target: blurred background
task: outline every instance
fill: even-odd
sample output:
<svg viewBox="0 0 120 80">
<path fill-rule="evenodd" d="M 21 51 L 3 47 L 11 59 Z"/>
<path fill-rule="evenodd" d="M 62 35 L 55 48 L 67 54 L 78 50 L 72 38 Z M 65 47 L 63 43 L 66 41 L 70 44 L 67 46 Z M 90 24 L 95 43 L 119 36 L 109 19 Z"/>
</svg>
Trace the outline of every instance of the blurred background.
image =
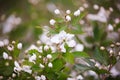
<svg viewBox="0 0 120 80">
<path fill-rule="evenodd" d="M 11 41 L 15 40 L 16 41 L 20 41 L 25 45 L 24 47 L 36 42 L 39 38 L 39 35 L 42 34 L 42 30 L 43 26 L 49 25 L 49 20 L 56 17 L 55 13 L 54 15 L 54 10 L 57 9 L 58 9 L 64 14 L 66 10 L 70 9 L 72 13 L 73 12 L 78 9 L 82 10 L 80 11 L 85 11 L 86 15 L 92 14 L 101 15 L 106 17 L 107 21 L 103 21 L 93 22 L 95 23 L 94 25 L 90 16 L 88 17 L 91 19 L 87 19 L 86 16 L 80 22 L 82 28 L 85 33 L 86 34 L 80 35 L 79 34 L 79 39 L 80 37 L 82 43 L 85 45 L 85 49 L 88 53 L 92 53 L 94 50 L 96 46 L 100 46 L 102 45 L 106 46 L 109 45 L 110 42 L 120 42 L 120 28 L 119 30 L 120 25 L 119 21 L 120 17 L 120 0 L 0 0 L 0 41 L 6 40 L 7 39 Z M 111 31 L 111 28 L 108 29 L 107 26 L 108 28 L 109 22 L 114 28 L 115 29 Z M 120 72 L 120 68 L 118 64 L 117 65 L 117 70 L 119 70 Z M 94 27 L 97 25 L 99 28 Z M 101 9 L 102 13 L 99 13 Z M 85 41 L 83 38 L 85 35 Z M 95 38 L 99 38 L 100 39 L 95 39 Z M 107 27 L 107 31 L 106 29 Z M 93 35 L 94 33 L 94 37 Z"/>
<path fill-rule="evenodd" d="M 50 19 L 55 17 L 54 14 L 54 10 L 57 8 L 64 12 L 68 9 L 72 10 L 70 11 L 74 11 L 76 10 L 80 7 L 82 7 L 86 5 L 90 7 L 85 10 L 90 13 L 94 13 L 98 12 L 98 10 L 94 10 L 93 5 L 94 7 L 94 3 L 95 4 L 99 6 L 103 6 L 105 9 L 109 9 L 111 7 L 113 8 L 114 12 L 113 11 L 111 15 L 110 13 L 109 22 L 112 19 L 119 18 L 120 8 L 120 1 L 118 0 L 0 0 L 0 38 L 1 40 L 6 38 L 10 40 L 18 40 L 23 42 L 27 44 L 33 42 L 38 39 L 38 34 L 39 36 L 42 32 L 41 28 L 37 27 L 39 26 L 41 27 L 48 24 Z"/>
</svg>

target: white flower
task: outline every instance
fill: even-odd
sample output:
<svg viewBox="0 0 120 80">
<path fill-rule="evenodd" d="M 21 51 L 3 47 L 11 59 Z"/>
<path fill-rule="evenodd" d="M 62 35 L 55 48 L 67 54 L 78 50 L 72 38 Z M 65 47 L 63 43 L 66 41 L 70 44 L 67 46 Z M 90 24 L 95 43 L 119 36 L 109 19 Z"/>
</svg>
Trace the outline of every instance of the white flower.
<svg viewBox="0 0 120 80">
<path fill-rule="evenodd" d="M 96 10 L 100 9 L 98 8 L 100 7 L 96 4 L 92 6 L 94 7 L 93 8 Z"/>
<path fill-rule="evenodd" d="M 45 66 L 44 65 L 40 63 L 39 66 L 40 68 L 44 68 Z"/>
<path fill-rule="evenodd" d="M 39 76 L 35 76 L 35 80 L 41 80 L 41 77 Z"/>
<path fill-rule="evenodd" d="M 41 75 L 41 80 L 46 80 L 46 77 L 43 75 Z"/>
<path fill-rule="evenodd" d="M 71 21 L 71 17 L 68 15 L 65 17 L 67 21 Z"/>
<path fill-rule="evenodd" d="M 79 7 L 80 11 L 84 11 L 84 7 L 80 7 L 80 9 Z"/>
<path fill-rule="evenodd" d="M 30 74 L 32 73 L 32 70 L 30 69 L 31 67 L 27 65 L 23 65 L 22 70 Z"/>
<path fill-rule="evenodd" d="M 8 59 L 11 60 L 12 60 L 12 56 L 9 56 Z"/>
<path fill-rule="evenodd" d="M 66 10 L 66 13 L 69 14 L 72 12 L 70 10 Z"/>
<path fill-rule="evenodd" d="M 14 72 L 12 75 L 13 78 L 17 76 L 16 75 Z"/>
<path fill-rule="evenodd" d="M 80 14 L 80 10 L 78 10 L 74 12 L 74 16 L 79 16 Z"/>
<path fill-rule="evenodd" d="M 4 39 L 3 41 L 4 45 L 8 45 L 9 44 L 9 40 L 8 39 Z"/>
<path fill-rule="evenodd" d="M 60 48 L 61 53 L 62 52 L 66 52 L 66 50 L 63 43 L 62 45 L 61 43 Z"/>
<path fill-rule="evenodd" d="M 59 35 L 55 35 L 51 38 L 51 42 L 56 44 L 61 43 L 61 40 Z"/>
<path fill-rule="evenodd" d="M 60 14 L 60 10 L 59 9 L 55 9 L 54 13 L 56 14 Z"/>
<path fill-rule="evenodd" d="M 119 18 L 117 18 L 113 21 L 117 24 L 120 22 Z"/>
<path fill-rule="evenodd" d="M 113 8 L 111 7 L 109 7 L 109 9 L 112 13 L 113 12 Z"/>
<path fill-rule="evenodd" d="M 88 8 L 89 7 L 87 3 L 85 3 L 82 5 L 86 8 Z"/>
<path fill-rule="evenodd" d="M 29 61 L 35 63 L 34 61 L 36 60 L 36 54 L 33 53 L 33 55 L 29 57 Z"/>
<path fill-rule="evenodd" d="M 52 19 L 49 21 L 51 25 L 53 25 L 57 22 L 53 19 Z"/>
<path fill-rule="evenodd" d="M 105 22 L 103 23 L 107 22 L 107 18 L 109 17 L 110 13 L 108 13 L 102 6 L 97 14 L 89 14 L 88 13 L 87 18 L 94 21 Z"/>
<path fill-rule="evenodd" d="M 4 59 L 8 59 L 8 54 L 5 52 L 3 52 L 3 57 Z"/>
<path fill-rule="evenodd" d="M 51 53 L 50 55 L 49 53 L 47 56 L 48 59 L 51 59 L 52 57 Z"/>
<path fill-rule="evenodd" d="M 110 72 L 113 77 L 117 77 L 115 76 L 120 75 L 120 73 L 115 67 L 114 65 L 110 71 Z"/>
<path fill-rule="evenodd" d="M 108 26 L 108 30 L 111 31 L 113 31 L 114 28 L 113 27 L 110 23 Z"/>
<path fill-rule="evenodd" d="M 38 47 L 37 47 L 33 44 L 25 51 L 27 54 L 28 51 L 34 49 L 39 51 Z"/>
<path fill-rule="evenodd" d="M 52 63 L 48 63 L 48 67 L 52 68 L 53 66 L 53 64 Z"/>
<path fill-rule="evenodd" d="M 84 47 L 82 44 L 77 44 L 75 47 L 75 51 L 83 51 Z"/>
<path fill-rule="evenodd" d="M 71 40 L 67 42 L 67 45 L 70 47 L 75 47 L 76 43 L 75 40 Z"/>
<path fill-rule="evenodd" d="M 83 80 L 83 77 L 80 75 L 78 75 L 77 78 L 77 80 Z"/>
<path fill-rule="evenodd" d="M 7 45 L 7 49 L 10 51 L 13 51 L 14 50 L 14 46 L 13 45 L 9 45 L 8 47 Z"/>
<path fill-rule="evenodd" d="M 3 24 L 3 33 L 8 33 L 14 29 L 16 26 L 17 28 L 17 24 L 18 26 L 21 22 L 22 21 L 20 17 L 17 17 L 13 14 L 9 16 Z"/>
<path fill-rule="evenodd" d="M 44 47 L 44 50 L 48 50 L 49 48 L 48 44 L 47 46 L 46 44 Z"/>
<path fill-rule="evenodd" d="M 22 43 L 18 43 L 17 46 L 18 49 L 22 49 Z"/>
<path fill-rule="evenodd" d="M 0 47 L 3 47 L 4 46 L 4 42 L 2 41 L 0 41 Z"/>
<path fill-rule="evenodd" d="M 15 64 L 14 71 L 16 72 L 20 72 L 22 69 L 17 61 L 14 61 L 14 66 Z"/>
</svg>

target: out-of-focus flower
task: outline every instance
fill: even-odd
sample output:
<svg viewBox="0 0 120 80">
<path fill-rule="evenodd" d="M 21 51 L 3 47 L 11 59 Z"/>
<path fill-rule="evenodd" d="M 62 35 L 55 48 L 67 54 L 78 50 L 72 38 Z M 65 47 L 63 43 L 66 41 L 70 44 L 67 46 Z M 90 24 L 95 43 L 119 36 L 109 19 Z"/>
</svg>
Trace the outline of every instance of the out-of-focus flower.
<svg viewBox="0 0 120 80">
<path fill-rule="evenodd" d="M 54 12 L 56 14 L 60 14 L 60 10 L 59 9 L 55 9 Z"/>
<path fill-rule="evenodd" d="M 31 74 L 32 72 L 31 68 L 30 70 L 31 66 L 25 65 L 23 65 L 22 68 L 23 71 L 28 73 Z"/>
<path fill-rule="evenodd" d="M 94 4 L 93 7 L 96 11 L 97 10 L 99 9 L 99 6 L 96 4 Z"/>
<path fill-rule="evenodd" d="M 71 17 L 68 15 L 65 17 L 67 21 L 71 21 Z"/>
<path fill-rule="evenodd" d="M 43 75 L 39 76 L 35 76 L 35 80 L 46 80 L 46 77 Z"/>
<path fill-rule="evenodd" d="M 101 7 L 99 12 L 96 14 L 89 14 L 88 13 L 87 18 L 91 20 L 96 21 L 105 22 L 103 23 L 107 22 L 107 18 L 108 18 L 110 13 L 106 11 L 105 10 L 103 7 Z"/>
<path fill-rule="evenodd" d="M 0 41 L 0 47 L 3 47 L 4 46 L 4 42 L 2 41 Z"/>
<path fill-rule="evenodd" d="M 3 33 L 9 33 L 9 32 L 13 30 L 11 29 L 13 29 L 18 25 L 20 24 L 22 20 L 21 19 L 20 17 L 16 17 L 15 15 L 10 15 L 4 23 L 3 26 Z"/>
<path fill-rule="evenodd" d="M 66 14 L 70 14 L 72 12 L 70 10 L 66 10 Z"/>
<path fill-rule="evenodd" d="M 39 66 L 40 68 L 44 68 L 45 66 L 44 65 L 40 63 Z"/>
<path fill-rule="evenodd" d="M 77 80 L 83 80 L 83 76 L 79 75 L 77 76 Z"/>
<path fill-rule="evenodd" d="M 74 16 L 79 16 L 80 14 L 80 10 L 78 10 L 74 12 Z"/>
<path fill-rule="evenodd" d="M 28 2 L 34 5 L 36 5 L 42 0 L 28 0 Z"/>
<path fill-rule="evenodd" d="M 80 11 L 84 11 L 85 10 L 84 7 L 80 7 L 80 9 L 79 7 Z"/>
<path fill-rule="evenodd" d="M 84 47 L 82 44 L 77 44 L 75 47 L 75 51 L 83 51 Z"/>
<path fill-rule="evenodd" d="M 112 76 L 114 76 L 114 77 L 120 74 L 120 72 L 118 70 L 117 71 L 115 67 L 111 67 L 113 68 L 110 70 Z"/>
<path fill-rule="evenodd" d="M 52 68 L 53 66 L 53 64 L 52 63 L 48 63 L 48 67 Z"/>
<path fill-rule="evenodd" d="M 14 50 L 14 46 L 12 45 L 8 45 L 7 48 L 9 51 L 13 51 Z"/>
<path fill-rule="evenodd" d="M 86 9 L 87 8 L 89 7 L 88 4 L 88 3 L 84 3 L 83 5 Z"/>
<path fill-rule="evenodd" d="M 108 31 L 113 31 L 114 29 L 112 25 L 110 23 L 107 27 Z"/>
<path fill-rule="evenodd" d="M 26 53 L 30 50 L 34 49 L 39 51 L 38 47 L 33 44 L 27 49 L 26 49 L 25 53 L 26 51 Z"/>
<path fill-rule="evenodd" d="M 8 39 L 4 39 L 3 41 L 4 45 L 8 45 L 9 44 L 9 40 Z"/>
<path fill-rule="evenodd" d="M 41 80 L 46 80 L 46 79 L 45 75 L 41 75 Z"/>
<path fill-rule="evenodd" d="M 15 64 L 14 71 L 14 72 L 18 72 L 22 71 L 22 69 L 18 62 L 16 61 L 14 61 L 14 66 Z"/>
<path fill-rule="evenodd" d="M 18 43 L 17 46 L 18 49 L 22 49 L 22 43 Z"/>
<path fill-rule="evenodd" d="M 52 57 L 51 53 L 50 55 L 49 53 L 47 56 L 48 59 L 51 59 Z"/>
<path fill-rule="evenodd" d="M 33 55 L 29 57 L 29 61 L 34 63 L 35 65 L 36 56 L 37 55 L 33 53 Z"/>
<path fill-rule="evenodd" d="M 53 19 L 52 19 L 49 21 L 51 25 L 53 25 L 57 22 Z"/>
<path fill-rule="evenodd" d="M 3 52 L 3 57 L 4 59 L 8 59 L 8 54 L 5 52 Z"/>
</svg>

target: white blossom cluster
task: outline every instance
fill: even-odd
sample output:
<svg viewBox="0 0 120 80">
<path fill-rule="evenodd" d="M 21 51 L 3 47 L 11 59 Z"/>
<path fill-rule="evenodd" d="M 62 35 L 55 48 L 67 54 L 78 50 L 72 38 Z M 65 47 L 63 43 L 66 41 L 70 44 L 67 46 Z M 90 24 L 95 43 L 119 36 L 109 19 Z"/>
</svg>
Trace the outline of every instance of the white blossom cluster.
<svg viewBox="0 0 120 80">
<path fill-rule="evenodd" d="M 9 32 L 13 30 L 11 29 L 13 29 L 18 25 L 20 24 L 22 20 L 21 19 L 20 17 L 16 17 L 16 16 L 12 14 L 12 15 L 9 16 L 3 24 L 3 31 L 1 32 L 5 33 L 9 33 Z"/>
<path fill-rule="evenodd" d="M 3 47 L 8 45 L 9 44 L 9 40 L 7 39 L 3 39 L 5 40 L 0 40 L 0 47 Z"/>
<path fill-rule="evenodd" d="M 71 16 L 70 15 L 71 11 L 70 10 L 66 10 L 66 14 L 65 19 L 67 22 L 71 21 Z M 55 25 L 56 21 L 57 20 L 51 19 L 49 22 L 51 26 L 52 24 L 52 26 Z M 79 16 L 81 12 L 78 8 L 77 12 L 76 10 L 73 15 L 75 16 Z M 55 9 L 54 12 L 56 15 L 61 14 L 62 14 L 59 9 Z"/>
<path fill-rule="evenodd" d="M 62 52 L 66 52 L 65 45 L 66 44 L 69 46 L 67 47 L 71 47 L 74 49 L 72 50 L 79 51 L 83 51 L 84 47 L 82 44 L 78 44 L 75 40 L 74 38 L 74 34 L 66 33 L 64 30 L 62 31 L 58 34 L 53 35 L 49 36 L 48 37 L 47 33 L 43 33 L 40 38 L 43 43 L 47 45 L 45 46 L 49 46 L 47 47 L 52 48 L 50 49 L 54 52 L 58 51 Z"/>
</svg>

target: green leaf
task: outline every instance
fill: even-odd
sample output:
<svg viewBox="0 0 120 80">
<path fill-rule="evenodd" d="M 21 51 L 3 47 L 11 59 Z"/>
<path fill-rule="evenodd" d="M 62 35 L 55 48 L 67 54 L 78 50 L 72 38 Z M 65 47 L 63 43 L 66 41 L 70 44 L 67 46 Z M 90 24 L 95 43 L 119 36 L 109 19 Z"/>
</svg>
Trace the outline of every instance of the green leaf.
<svg viewBox="0 0 120 80">
<path fill-rule="evenodd" d="M 98 74 L 106 74 L 104 73 L 110 74 L 110 72 L 104 69 L 100 69 L 96 67 L 92 69 L 94 71 Z"/>
<path fill-rule="evenodd" d="M 74 51 L 76 52 L 72 52 L 75 57 L 84 57 L 85 58 L 90 56 L 87 54 L 88 53 L 78 51 Z"/>
<path fill-rule="evenodd" d="M 64 56 L 65 61 L 70 63 L 73 64 L 74 62 L 74 55 L 71 53 L 65 53 Z"/>
<path fill-rule="evenodd" d="M 94 39 L 97 41 L 100 40 L 100 33 L 99 26 L 97 24 L 96 22 L 93 30 L 94 35 Z"/>
<path fill-rule="evenodd" d="M 63 67 L 64 69 L 65 61 L 62 59 L 56 58 L 58 59 L 56 59 L 52 62 L 53 66 L 53 68 L 52 69 L 57 72 L 58 71 L 60 71 Z"/>
<path fill-rule="evenodd" d="M 75 69 L 81 73 L 83 72 L 91 69 L 89 66 L 81 64 L 76 64 L 74 67 Z"/>
<path fill-rule="evenodd" d="M 61 73 L 60 72 L 57 80 L 66 80 L 68 76 L 66 73 L 62 72 Z"/>
<path fill-rule="evenodd" d="M 107 65 L 108 65 L 108 60 L 109 56 L 107 52 L 101 51 L 100 50 L 98 47 L 96 47 L 94 53 L 93 54 L 93 58 L 102 64 Z"/>
</svg>

